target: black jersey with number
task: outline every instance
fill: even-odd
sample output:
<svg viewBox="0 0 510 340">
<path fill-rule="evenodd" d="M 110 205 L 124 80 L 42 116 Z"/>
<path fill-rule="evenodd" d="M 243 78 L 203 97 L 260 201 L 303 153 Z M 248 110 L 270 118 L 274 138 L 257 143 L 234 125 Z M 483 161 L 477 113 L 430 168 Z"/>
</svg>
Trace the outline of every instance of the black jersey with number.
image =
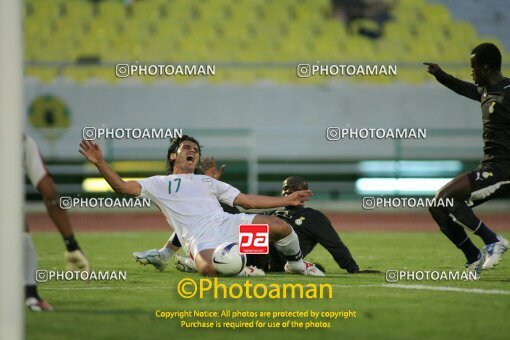
<svg viewBox="0 0 510 340">
<path fill-rule="evenodd" d="M 436 75 L 436 79 L 442 84 L 459 94 L 474 100 L 481 102 L 483 129 L 484 155 L 482 163 L 495 163 L 502 167 L 507 168 L 510 166 L 510 79 L 505 78 L 494 86 L 488 86 L 480 87 L 468 82 L 462 81 L 442 71 Z"/>
</svg>

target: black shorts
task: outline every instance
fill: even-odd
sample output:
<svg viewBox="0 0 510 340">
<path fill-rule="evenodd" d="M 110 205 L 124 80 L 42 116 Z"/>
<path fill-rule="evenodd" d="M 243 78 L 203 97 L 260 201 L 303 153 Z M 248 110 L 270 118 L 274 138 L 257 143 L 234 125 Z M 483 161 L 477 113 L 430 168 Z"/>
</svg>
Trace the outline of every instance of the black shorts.
<svg viewBox="0 0 510 340">
<path fill-rule="evenodd" d="M 471 171 L 468 174 L 471 195 L 468 201 L 469 206 L 475 206 L 493 198 L 501 196 L 510 192 L 510 172 L 507 170 L 493 164 L 481 164 L 478 168 Z"/>
</svg>

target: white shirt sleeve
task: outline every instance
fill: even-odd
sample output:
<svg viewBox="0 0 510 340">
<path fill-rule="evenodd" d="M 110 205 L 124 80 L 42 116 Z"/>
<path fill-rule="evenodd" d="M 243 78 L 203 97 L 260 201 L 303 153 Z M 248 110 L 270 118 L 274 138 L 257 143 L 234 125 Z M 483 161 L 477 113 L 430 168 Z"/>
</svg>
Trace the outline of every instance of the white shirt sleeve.
<svg viewBox="0 0 510 340">
<path fill-rule="evenodd" d="M 223 203 L 227 204 L 231 206 L 234 206 L 234 201 L 237 196 L 241 193 L 238 189 L 226 183 L 219 181 L 215 179 L 212 179 L 215 186 L 215 194 L 219 201 Z"/>
<path fill-rule="evenodd" d="M 42 159 L 37 146 L 34 140 L 30 136 L 25 135 L 23 144 L 24 150 L 24 161 L 23 163 L 25 171 L 31 182 L 36 189 L 39 183 L 48 173 L 46 166 Z"/>
<path fill-rule="evenodd" d="M 156 179 L 160 176 L 153 176 L 148 178 L 137 180 L 137 181 L 141 186 L 142 188 L 141 193 L 139 197 L 143 197 L 148 198 L 152 200 L 154 199 L 155 185 Z"/>
</svg>

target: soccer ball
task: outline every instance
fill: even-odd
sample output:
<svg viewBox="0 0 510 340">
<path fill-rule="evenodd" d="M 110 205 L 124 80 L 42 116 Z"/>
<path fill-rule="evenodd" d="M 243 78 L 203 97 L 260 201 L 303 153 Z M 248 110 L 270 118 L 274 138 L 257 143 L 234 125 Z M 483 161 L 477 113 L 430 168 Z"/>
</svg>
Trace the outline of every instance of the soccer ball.
<svg viewBox="0 0 510 340">
<path fill-rule="evenodd" d="M 234 242 L 227 242 L 220 245 L 214 250 L 212 258 L 213 265 L 216 271 L 224 276 L 233 276 L 239 274 L 246 264 L 246 254 L 239 254 L 239 248 L 238 243 Z"/>
</svg>

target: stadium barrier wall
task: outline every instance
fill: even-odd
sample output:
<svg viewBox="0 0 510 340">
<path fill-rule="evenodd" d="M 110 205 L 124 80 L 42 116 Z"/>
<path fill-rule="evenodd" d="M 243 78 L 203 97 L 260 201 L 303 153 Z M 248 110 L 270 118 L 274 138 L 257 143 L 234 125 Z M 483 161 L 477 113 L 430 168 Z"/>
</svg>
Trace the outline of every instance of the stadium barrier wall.
<svg viewBox="0 0 510 340">
<path fill-rule="evenodd" d="M 428 83 L 421 85 L 395 84 L 382 86 L 336 83 L 326 86 L 277 85 L 268 83 L 248 85 L 213 85 L 199 82 L 180 85 L 166 82 L 147 85 L 128 80 L 120 85 L 90 82 L 82 85 L 61 81 L 48 85 L 30 79 L 25 81 L 26 89 L 25 109 L 28 115 L 26 131 L 36 139 L 44 156 L 54 159 L 75 160 L 81 157 L 77 151 L 83 127 L 108 128 L 182 128 L 184 133 L 193 134 L 208 146 L 207 153 L 229 158 L 256 157 L 262 159 L 292 160 L 304 158 L 327 160 L 387 159 L 404 158 L 479 159 L 482 152 L 480 104 L 455 94 L 438 83 Z M 426 139 L 400 141 L 369 139 L 344 139 L 337 141 L 327 141 L 326 134 L 327 127 L 354 128 L 417 128 L 444 131 L 433 136 L 429 133 Z M 110 151 L 117 159 L 160 159 L 167 147 L 167 141 L 122 139 L 106 141 Z M 37 98 L 51 95 L 50 104 L 35 106 Z M 469 131 L 469 133 L 450 133 L 456 131 Z"/>
</svg>

